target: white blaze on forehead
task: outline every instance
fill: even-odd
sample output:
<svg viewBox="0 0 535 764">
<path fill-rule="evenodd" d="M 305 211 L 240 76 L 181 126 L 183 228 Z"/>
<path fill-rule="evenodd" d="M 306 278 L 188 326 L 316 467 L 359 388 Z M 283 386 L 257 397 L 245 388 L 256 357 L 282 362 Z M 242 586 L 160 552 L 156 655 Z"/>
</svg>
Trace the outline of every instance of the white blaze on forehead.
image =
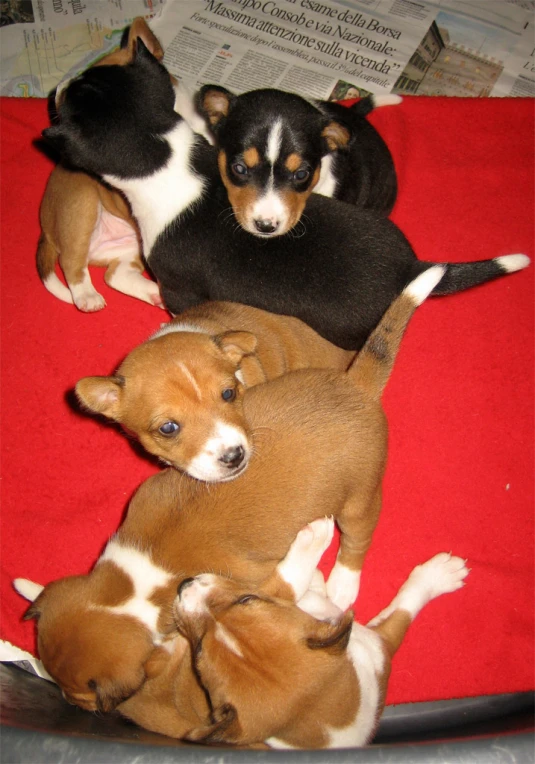
<svg viewBox="0 0 535 764">
<path fill-rule="evenodd" d="M 282 140 L 282 120 L 277 119 L 271 128 L 268 135 L 266 151 L 266 156 L 272 165 L 277 161 L 280 153 Z"/>
<path fill-rule="evenodd" d="M 243 654 L 236 639 L 234 637 L 223 625 L 218 622 L 215 629 L 215 638 L 224 645 L 232 652 L 239 657 L 243 658 Z"/>
<path fill-rule="evenodd" d="M 202 399 L 202 392 L 200 387 L 196 381 L 193 375 L 184 362 L 178 360 L 177 364 L 190 383 L 194 389 L 197 396 L 200 402 Z"/>
</svg>

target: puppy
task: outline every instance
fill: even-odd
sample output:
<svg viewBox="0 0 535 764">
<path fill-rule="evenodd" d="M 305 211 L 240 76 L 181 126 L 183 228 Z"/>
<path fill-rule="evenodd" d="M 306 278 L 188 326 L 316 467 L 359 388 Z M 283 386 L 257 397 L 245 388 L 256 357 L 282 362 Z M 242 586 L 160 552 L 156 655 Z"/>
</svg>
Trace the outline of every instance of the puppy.
<svg viewBox="0 0 535 764">
<path fill-rule="evenodd" d="M 98 265 L 106 268 L 105 280 L 108 285 L 122 292 L 159 307 L 163 306 L 157 283 L 143 277 L 144 265 L 142 261 L 139 233 L 128 204 L 121 193 L 88 175 L 58 163 L 50 175 L 40 208 L 41 233 L 36 256 L 38 273 L 44 285 L 53 295 L 85 312 L 95 312 L 105 307 L 105 300 L 92 285 L 88 265 Z M 102 58 L 93 66 L 127 66 L 132 60 L 136 39 L 141 39 L 157 59 L 163 58 L 163 50 L 144 19 L 140 17 L 135 19 L 123 37 L 121 48 Z M 58 259 L 68 286 L 62 283 L 54 271 Z"/>
<path fill-rule="evenodd" d="M 315 192 L 387 215 L 393 207 L 397 191 L 396 173 L 391 155 L 380 135 L 365 117 L 376 105 L 401 102 L 400 96 L 369 96 L 348 109 L 336 103 L 306 100 L 298 95 L 274 89 L 255 90 L 236 96 L 222 87 L 207 84 L 200 91 L 197 98 L 198 109 L 212 126 L 219 151 L 219 167 L 236 219 L 244 229 L 254 235 L 267 236 L 283 236 L 299 222 L 310 193 Z"/>
<path fill-rule="evenodd" d="M 178 630 L 188 639 L 196 673 L 210 700 L 212 722 L 186 733 L 187 740 L 209 744 L 233 743 L 242 745 L 263 742 L 274 748 L 338 748 L 362 746 L 371 741 L 383 710 L 392 659 L 417 613 L 432 599 L 461 588 L 468 571 L 462 559 L 443 552 L 414 569 L 390 605 L 366 626 L 354 623 L 351 610 L 333 623 L 315 620 L 287 600 L 274 597 L 264 590 L 247 590 L 234 581 L 205 573 L 182 583 L 173 607 Z"/>
<path fill-rule="evenodd" d="M 86 409 L 118 422 L 130 433 L 134 434 L 147 450 L 167 464 L 182 470 L 196 478 L 207 481 L 228 480 L 238 476 L 246 466 L 254 447 L 251 430 L 243 415 L 242 401 L 243 389 L 277 377 L 286 372 L 302 368 L 329 368 L 345 371 L 355 354 L 330 344 L 298 319 L 269 313 L 238 304 L 211 302 L 193 307 L 159 330 L 154 336 L 131 352 L 111 377 L 85 377 L 76 384 L 76 395 Z"/>
<path fill-rule="evenodd" d="M 228 207 L 228 199 L 217 168 L 217 150 L 198 137 L 174 110 L 175 95 L 166 70 L 139 40 L 134 60 L 128 67 L 113 66 L 90 69 L 61 92 L 57 100 L 60 123 L 42 132 L 71 163 L 100 176 L 126 194 L 140 227 L 144 250 L 150 267 L 158 281 L 165 305 L 174 315 L 206 299 L 232 301 L 299 318 L 324 337 L 344 349 L 359 350 L 393 299 L 419 274 L 432 267 L 432 263 L 417 260 L 406 238 L 389 219 L 314 193 L 307 202 L 306 222 L 284 236 L 262 239 L 243 230 Z M 527 266 L 529 259 L 523 255 L 512 255 L 474 263 L 449 264 L 433 294 L 452 293 Z"/>
<path fill-rule="evenodd" d="M 204 689 L 197 682 L 187 641 L 176 633 L 171 608 L 182 574 L 172 574 L 154 565 L 150 553 L 120 545 L 124 525 L 116 539 L 110 542 L 91 574 L 60 579 L 44 587 L 24 579 L 15 579 L 14 585 L 18 592 L 33 603 L 24 617 L 38 619 L 38 644 L 42 662 L 61 689 L 66 700 L 86 710 L 107 712 L 117 708 L 122 714 L 153 731 L 181 738 L 192 728 L 209 722 L 209 709 Z M 322 554 L 332 541 L 333 521 L 325 518 L 313 522 L 298 533 L 280 564 L 270 563 L 271 573 L 258 579 L 270 594 L 303 601 L 306 608 L 308 595 L 327 604 L 321 614 L 336 619 L 342 614 L 323 595 L 306 589 Z M 200 550 L 191 571 L 199 564 L 205 568 L 212 566 L 212 558 Z M 137 498 L 133 502 L 125 525 L 136 524 Z M 152 495 L 153 499 L 169 494 L 159 478 L 160 487 Z M 222 563 L 233 560 L 232 555 L 225 557 L 225 551 L 217 557 Z M 147 482 L 139 492 L 148 493 L 155 487 Z M 222 629 L 219 636 L 229 645 L 231 639 Z M 253 575 L 248 584 L 255 585 L 255 565 L 250 565 Z M 186 546 L 182 546 L 182 560 L 187 561 Z M 164 625 L 168 635 L 156 630 Z M 168 560 L 178 570 L 175 559 Z"/>
<path fill-rule="evenodd" d="M 34 601 L 26 616 L 38 619 L 38 642 L 41 661 L 69 699 L 87 708 L 110 710 L 135 693 L 165 656 L 163 641 L 175 628 L 171 607 L 180 581 L 210 570 L 256 586 L 270 576 L 287 553 L 300 528 L 326 514 L 333 515 L 341 531 L 339 555 L 325 587 L 329 600 L 344 611 L 357 597 L 362 565 L 379 515 L 387 446 L 387 426 L 380 400 L 403 333 L 416 306 L 429 294 L 444 269 L 437 266 L 418 277 L 393 304 L 347 372 L 303 368 L 249 389 L 243 399 L 243 414 L 254 435 L 254 455 L 241 479 L 209 486 L 170 468 L 148 479 L 138 490 L 130 504 L 125 520 L 90 575 L 68 577 L 43 588 L 29 582 L 17 583 L 17 590 Z"/>
</svg>

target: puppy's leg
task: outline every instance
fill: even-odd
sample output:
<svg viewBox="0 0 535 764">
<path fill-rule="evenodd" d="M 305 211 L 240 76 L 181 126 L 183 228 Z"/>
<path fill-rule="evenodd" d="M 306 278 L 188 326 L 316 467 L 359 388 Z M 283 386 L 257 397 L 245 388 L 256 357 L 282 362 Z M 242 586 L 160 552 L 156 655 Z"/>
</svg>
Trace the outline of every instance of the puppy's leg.
<svg viewBox="0 0 535 764">
<path fill-rule="evenodd" d="M 105 307 L 106 303 L 103 297 L 97 291 L 92 284 L 88 268 L 88 252 L 96 218 L 88 216 L 78 221 L 77 230 L 73 230 L 74 220 L 70 220 L 68 225 L 62 231 L 61 240 L 58 246 L 59 250 L 59 261 L 76 307 L 83 312 L 95 312 Z"/>
<path fill-rule="evenodd" d="M 163 303 L 157 283 L 143 276 L 143 266 L 140 259 L 137 244 L 132 244 L 117 252 L 109 264 L 105 276 L 105 280 L 108 285 L 116 290 L 161 308 L 165 308 Z"/>
<path fill-rule="evenodd" d="M 425 605 L 435 598 L 443 594 L 456 591 L 462 587 L 469 570 L 462 559 L 447 553 L 440 553 L 414 569 L 389 606 L 366 625 L 377 632 L 383 639 L 391 656 L 397 651 L 411 622 Z"/>
<path fill-rule="evenodd" d="M 345 610 L 353 604 L 359 592 L 361 572 L 365 556 L 369 548 L 379 515 L 382 501 L 381 490 L 377 489 L 370 503 L 364 502 L 358 496 L 349 502 L 339 516 L 337 522 L 341 531 L 340 540 L 340 547 L 335 564 L 329 576 L 327 583 L 327 595 L 340 609 Z"/>
</svg>

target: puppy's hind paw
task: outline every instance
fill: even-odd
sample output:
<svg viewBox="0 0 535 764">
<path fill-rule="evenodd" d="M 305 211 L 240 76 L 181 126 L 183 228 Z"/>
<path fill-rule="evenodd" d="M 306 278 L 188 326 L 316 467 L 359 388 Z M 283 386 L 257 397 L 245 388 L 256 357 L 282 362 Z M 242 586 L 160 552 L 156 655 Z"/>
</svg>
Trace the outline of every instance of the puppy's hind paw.
<svg viewBox="0 0 535 764">
<path fill-rule="evenodd" d="M 442 552 L 436 555 L 426 562 L 416 567 L 412 572 L 409 578 L 409 583 L 425 590 L 429 600 L 443 594 L 456 591 L 462 587 L 469 572 L 464 560 L 449 553 Z"/>
</svg>

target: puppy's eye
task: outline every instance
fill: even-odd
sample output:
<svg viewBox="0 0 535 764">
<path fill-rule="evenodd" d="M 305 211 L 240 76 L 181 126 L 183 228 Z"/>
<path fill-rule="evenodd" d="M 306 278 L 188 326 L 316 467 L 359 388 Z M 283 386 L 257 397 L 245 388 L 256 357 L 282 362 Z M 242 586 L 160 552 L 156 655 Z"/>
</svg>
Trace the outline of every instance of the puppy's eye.
<svg viewBox="0 0 535 764">
<path fill-rule="evenodd" d="M 246 165 L 244 163 L 238 162 L 233 164 L 232 164 L 231 168 L 234 174 L 241 177 L 245 177 L 248 173 L 248 169 Z"/>
<path fill-rule="evenodd" d="M 234 388 L 228 388 L 224 390 L 223 390 L 221 394 L 222 399 L 227 402 L 230 402 L 234 400 L 236 396 L 236 389 Z"/>
<path fill-rule="evenodd" d="M 235 603 L 236 604 L 242 605 L 247 604 L 252 601 L 260 599 L 258 596 L 252 594 L 248 594 L 240 597 Z"/>
<path fill-rule="evenodd" d="M 163 435 L 167 436 L 171 436 L 177 434 L 180 429 L 180 425 L 173 421 L 168 421 L 159 427 L 159 432 Z"/>
<path fill-rule="evenodd" d="M 306 180 L 307 180 L 310 175 L 310 170 L 306 168 L 301 168 L 295 172 L 293 177 L 295 181 L 302 182 Z"/>
<path fill-rule="evenodd" d="M 97 687 L 97 684 L 95 680 L 94 679 L 90 679 L 87 684 L 88 688 L 92 691 L 96 691 Z"/>
</svg>

